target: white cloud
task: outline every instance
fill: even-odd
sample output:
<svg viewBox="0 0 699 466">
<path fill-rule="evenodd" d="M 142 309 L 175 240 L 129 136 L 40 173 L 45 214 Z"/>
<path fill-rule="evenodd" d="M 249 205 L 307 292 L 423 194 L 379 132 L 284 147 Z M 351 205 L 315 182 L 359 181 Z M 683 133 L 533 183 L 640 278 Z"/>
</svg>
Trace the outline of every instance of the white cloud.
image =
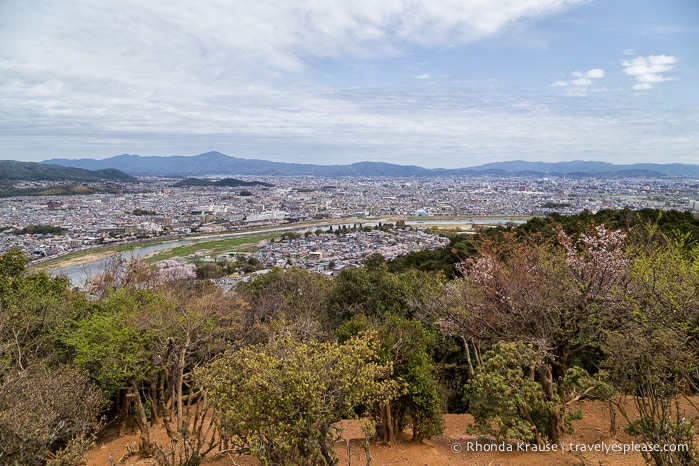
<svg viewBox="0 0 699 466">
<path fill-rule="evenodd" d="M 325 60 L 390 58 L 407 54 L 415 47 L 448 47 L 484 39 L 522 21 L 541 17 L 586 0 L 446 0 L 438 2 L 431 0 L 304 0 L 290 1 L 268 0 L 200 0 L 196 2 L 185 0 L 67 0 L 59 2 L 52 0 L 0 0 L 0 107 L 0 128 L 9 114 L 16 118 L 27 116 L 27 123 L 68 114 L 98 115 L 118 119 L 114 108 L 124 108 L 123 119 L 133 118 L 128 108 L 141 110 L 144 118 L 156 120 L 172 114 L 172 109 L 188 108 L 188 113 L 197 113 L 201 98 L 226 97 L 277 89 L 314 86 L 317 65 Z M 121 126 L 122 122 L 104 122 L 107 127 Z"/>
<path fill-rule="evenodd" d="M 586 72 L 581 71 L 577 70 L 571 73 L 571 76 L 577 78 L 600 78 L 605 77 L 604 70 L 597 68 L 596 69 L 592 69 Z"/>
<path fill-rule="evenodd" d="M 602 78 L 605 76 L 604 70 L 603 69 L 595 68 L 597 69 L 592 69 L 588 71 L 585 75 L 585 77 L 589 78 L 593 78 L 597 79 Z"/>
<path fill-rule="evenodd" d="M 676 57 L 668 55 L 651 55 L 646 57 L 641 56 L 630 60 L 623 60 L 624 71 L 626 74 L 635 78 L 636 83 L 633 87 L 634 90 L 648 90 L 653 88 L 656 83 L 673 80 L 676 78 L 664 76 L 662 73 L 671 72 L 678 60 Z"/>
<path fill-rule="evenodd" d="M 599 79 L 605 76 L 604 69 L 596 68 L 585 71 L 576 70 L 571 73 L 571 77 L 576 78 L 569 81 L 563 80 L 558 80 L 551 84 L 551 86 L 562 87 L 574 86 L 583 87 L 593 85 L 593 79 Z M 572 89 L 568 89 L 568 93 L 571 95 L 579 95 L 580 90 L 574 91 Z"/>
<path fill-rule="evenodd" d="M 38 160 L 59 156 L 107 156 L 127 152 L 149 155 L 193 154 L 213 149 L 237 156 L 301 162 L 342 163 L 371 159 L 437 166 L 466 166 L 470 157 L 537 157 L 558 159 L 564 154 L 577 157 L 582 148 L 603 156 L 621 152 L 649 156 L 670 152 L 668 140 L 697 132 L 686 112 L 676 119 L 656 108 L 619 115 L 605 106 L 586 108 L 592 102 L 525 94 L 409 83 L 420 91 L 409 91 L 347 79 L 338 90 L 319 89 L 316 79 L 324 73 L 324 62 L 352 58 L 337 67 L 346 70 L 364 58 L 379 59 L 408 55 L 416 46 L 433 50 L 481 40 L 583 0 L 324 0 L 197 0 L 120 0 L 113 2 L 98 0 L 0 0 L 0 153 L 4 158 L 31 157 Z M 568 75 L 553 83 L 569 93 L 585 93 L 605 72 L 597 68 Z M 406 73 L 418 79 L 444 78 L 441 69 L 422 64 Z M 677 153 L 696 153 L 696 141 L 677 147 Z M 657 132 L 656 142 L 647 144 L 646 135 Z M 403 86 L 405 76 L 390 81 Z M 653 85 L 639 79 L 637 86 Z M 427 154 L 439 154 L 429 163 Z"/>
<path fill-rule="evenodd" d="M 449 75 L 444 74 L 438 75 L 434 75 L 425 73 L 415 76 L 416 79 L 421 80 L 437 80 L 447 78 L 449 78 Z"/>
<path fill-rule="evenodd" d="M 679 115 L 659 109 L 634 108 L 610 109 L 607 104 L 536 94 L 513 93 L 504 98 L 499 92 L 483 90 L 424 89 L 406 90 L 388 88 L 343 90 L 322 92 L 297 89 L 283 91 L 262 87 L 227 95 L 202 95 L 193 100 L 161 100 L 157 95 L 143 101 L 115 98 L 107 105 L 89 89 L 89 83 L 74 88 L 74 97 L 93 109 L 87 116 L 62 105 L 49 106 L 31 122 L 34 150 L 40 149 L 44 159 L 56 156 L 108 156 L 126 152 L 147 155 L 197 154 L 212 148 L 233 156 L 305 163 L 341 164 L 366 160 L 384 161 L 425 166 L 467 166 L 472 157 L 508 158 L 533 157 L 559 161 L 562 153 L 569 157 L 611 157 L 621 153 L 650 159 L 662 152 L 675 161 L 677 154 L 696 152 L 698 138 L 680 145 L 674 142 L 677 137 L 695 134 L 696 111 Z M 0 153 L 9 154 L 27 144 L 26 120 L 9 121 L 0 131 Z M 58 120 L 45 117 L 50 112 L 61 112 Z"/>
<path fill-rule="evenodd" d="M 409 45 L 447 47 L 488 37 L 519 21 L 541 16 L 585 0 L 491 0 L 448 0 L 437 2 L 430 0 L 329 0 L 325 1 L 305 0 L 289 1 L 267 0 L 246 1 L 126 0 L 107 2 L 100 0 L 69 0 L 58 3 L 52 0 L 34 0 L 30 6 L 21 0 L 4 0 L 4 17 L 0 31 L 0 40 L 17 62 L 97 73 L 101 70 L 114 73 L 120 67 L 141 67 L 144 72 L 174 72 L 184 64 L 190 73 L 209 72 L 215 77 L 223 73 L 239 74 L 241 68 L 267 66 L 284 71 L 299 71 L 310 59 L 348 57 L 363 58 L 402 54 Z"/>
</svg>

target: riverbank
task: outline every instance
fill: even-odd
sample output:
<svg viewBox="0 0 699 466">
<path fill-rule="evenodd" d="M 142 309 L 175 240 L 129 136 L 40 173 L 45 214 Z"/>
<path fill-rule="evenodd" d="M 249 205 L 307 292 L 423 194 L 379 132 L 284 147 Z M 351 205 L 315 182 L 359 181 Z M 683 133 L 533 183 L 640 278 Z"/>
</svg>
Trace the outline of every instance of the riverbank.
<svg viewBox="0 0 699 466">
<path fill-rule="evenodd" d="M 257 235 L 266 237 L 291 231 L 306 230 L 316 228 L 329 228 L 330 226 L 360 224 L 365 225 L 375 225 L 379 223 L 395 223 L 402 220 L 411 226 L 446 228 L 450 226 L 457 226 L 461 229 L 469 230 L 472 224 L 484 226 L 505 224 L 509 222 L 524 222 L 531 217 L 412 217 L 387 216 L 380 218 L 360 218 L 324 220 L 281 225 L 270 227 L 261 227 L 229 232 L 195 234 L 177 238 L 173 237 L 155 238 L 139 241 L 101 246 L 97 246 L 69 253 L 59 257 L 36 263 L 29 263 L 29 269 L 61 269 L 93 263 L 107 258 L 114 255 L 153 246 L 166 246 L 157 248 L 159 256 L 165 249 L 172 249 L 182 246 L 184 242 L 193 244 L 187 249 L 187 254 L 199 249 L 207 249 L 207 242 Z M 171 248 L 166 247 L 168 243 L 172 243 Z M 154 255 L 147 253 L 146 257 Z"/>
</svg>

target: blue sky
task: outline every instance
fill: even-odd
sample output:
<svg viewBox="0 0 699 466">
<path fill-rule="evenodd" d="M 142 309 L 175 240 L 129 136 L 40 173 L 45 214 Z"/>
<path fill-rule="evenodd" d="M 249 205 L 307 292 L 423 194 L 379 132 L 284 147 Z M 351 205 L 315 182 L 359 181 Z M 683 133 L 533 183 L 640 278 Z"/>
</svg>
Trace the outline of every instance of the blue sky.
<svg viewBox="0 0 699 466">
<path fill-rule="evenodd" d="M 36 161 L 52 158 L 103 158 L 124 153 L 147 155 L 193 155 L 213 150 L 240 157 L 304 163 L 343 164 L 367 160 L 432 167 L 457 168 L 504 160 L 556 161 L 601 160 L 616 163 L 653 162 L 699 163 L 699 3 L 694 0 L 254 0 L 145 0 L 32 0 L 0 1 L 0 159 Z"/>
</svg>

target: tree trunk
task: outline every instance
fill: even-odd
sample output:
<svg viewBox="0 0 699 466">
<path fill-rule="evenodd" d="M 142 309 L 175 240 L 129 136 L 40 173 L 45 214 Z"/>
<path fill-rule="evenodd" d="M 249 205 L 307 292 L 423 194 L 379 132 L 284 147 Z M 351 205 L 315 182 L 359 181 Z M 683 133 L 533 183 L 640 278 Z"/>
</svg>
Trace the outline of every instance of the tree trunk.
<svg viewBox="0 0 699 466">
<path fill-rule="evenodd" d="M 154 374 L 151 379 L 150 383 L 148 384 L 148 388 L 145 392 L 147 399 L 151 412 L 151 426 L 158 426 L 161 420 L 158 412 L 157 399 L 157 390 L 158 374 Z"/>
<path fill-rule="evenodd" d="M 189 336 L 187 336 L 186 343 L 180 351 L 178 362 L 178 370 L 176 384 L 176 422 L 177 430 L 181 431 L 183 423 L 183 384 L 186 352 L 187 353 L 190 342 Z"/>
<path fill-rule="evenodd" d="M 478 367 L 482 367 L 483 366 L 483 362 L 481 353 L 480 348 L 480 344 L 476 344 L 476 342 L 472 339 L 474 350 L 474 356 L 476 360 Z"/>
<path fill-rule="evenodd" d="M 130 397 L 135 401 L 136 409 L 136 416 L 135 416 L 140 432 L 141 447 L 140 448 L 140 455 L 147 456 L 151 455 L 152 445 L 150 440 L 150 436 L 148 422 L 144 407 L 142 402 L 139 390 L 136 383 L 132 381 L 130 391 Z"/>
<path fill-rule="evenodd" d="M 128 417 L 129 407 L 129 399 L 127 396 L 127 392 L 123 389 L 118 389 L 116 399 L 116 412 L 118 422 L 117 426 L 118 436 L 120 437 L 125 435 L 125 430 Z"/>
<path fill-rule="evenodd" d="M 157 400 L 157 408 L 161 419 L 169 417 L 166 412 L 165 386 L 165 382 L 167 375 L 167 370 L 164 370 L 159 374 L 158 381 L 156 400 Z"/>
<path fill-rule="evenodd" d="M 395 443 L 395 439 L 394 424 L 391 411 L 390 402 L 386 402 L 384 406 L 384 424 L 385 428 L 384 433 L 384 439 L 387 443 L 391 444 Z"/>
<path fill-rule="evenodd" d="M 471 355 L 469 345 L 467 340 L 464 336 L 460 336 L 463 343 L 467 360 L 468 366 L 469 377 L 472 378 L 474 374 L 474 370 L 471 358 Z"/>
<path fill-rule="evenodd" d="M 330 452 L 330 449 L 328 448 L 327 441 L 329 435 L 328 430 L 324 428 L 325 429 L 321 429 L 321 437 L 319 440 L 319 446 L 322 455 L 325 460 L 327 465 L 332 466 L 338 462 L 333 456 Z"/>
<path fill-rule="evenodd" d="M 562 445 L 564 434 L 564 415 L 562 410 L 556 405 L 549 414 L 549 423 L 551 431 L 551 442 Z M 544 364 L 539 370 L 543 390 L 546 401 L 553 401 L 555 397 L 555 393 L 556 387 L 553 378 L 551 364 Z"/>
</svg>

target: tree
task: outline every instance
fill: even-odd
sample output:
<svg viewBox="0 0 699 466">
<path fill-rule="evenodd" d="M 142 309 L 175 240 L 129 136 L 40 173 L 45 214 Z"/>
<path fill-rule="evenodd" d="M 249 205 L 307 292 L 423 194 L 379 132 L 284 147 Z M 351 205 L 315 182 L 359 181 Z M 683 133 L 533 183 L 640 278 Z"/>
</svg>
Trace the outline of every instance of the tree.
<svg viewBox="0 0 699 466">
<path fill-rule="evenodd" d="M 156 368 L 157 363 L 152 352 L 153 334 L 138 327 L 134 319 L 136 313 L 144 307 L 156 308 L 163 304 L 150 290 L 128 290 L 123 288 L 113 292 L 100 302 L 101 309 L 78 322 L 74 330 L 65 338 L 65 342 L 73 351 L 75 364 L 88 372 L 107 397 L 114 397 L 122 430 L 132 401 L 136 409 L 134 418 L 139 426 L 141 439 L 141 451 L 146 452 L 150 451 L 151 444 L 148 420 L 139 389 L 142 383 L 149 380 Z"/>
<path fill-rule="evenodd" d="M 398 388 L 395 382 L 388 379 L 392 366 L 379 363 L 377 349 L 378 342 L 375 335 L 367 334 L 347 341 L 342 345 L 315 342 L 299 343 L 287 338 L 276 339 L 265 346 L 247 347 L 225 355 L 200 372 L 208 393 L 216 399 L 221 426 L 226 435 L 239 451 L 247 451 L 260 459 L 264 465 L 336 464 L 337 460 L 332 447 L 334 439 L 333 425 L 342 419 L 354 417 L 357 408 L 390 399 L 396 395 Z"/>
<path fill-rule="evenodd" d="M 537 360 L 540 356 L 532 347 L 518 342 L 513 343 L 497 342 L 493 349 L 484 354 L 484 363 L 476 369 L 474 376 L 467 383 L 467 395 L 470 413 L 474 416 L 474 425 L 470 427 L 470 431 L 492 436 L 501 441 L 514 439 L 541 444 L 543 435 L 549 436 L 549 418 L 560 399 L 546 400 L 542 386 L 532 378 L 536 370 Z"/>
<path fill-rule="evenodd" d="M 40 365 L 35 365 L 12 378 L 6 378 L 0 385 L 0 463 L 30 466 L 48 464 L 79 464 L 93 443 L 93 435 L 100 427 L 99 413 L 105 402 L 99 391 L 87 382 L 87 377 L 75 369 L 64 366 L 57 369 L 50 369 Z"/>
<path fill-rule="evenodd" d="M 21 250 L 18 248 L 13 248 L 8 251 L 0 255 L 0 277 L 4 286 L 8 285 L 11 278 L 18 278 L 24 273 L 26 265 L 28 261 Z"/>
<path fill-rule="evenodd" d="M 153 216 L 157 215 L 157 212 L 152 210 L 148 210 L 139 208 L 137 208 L 133 210 L 131 214 L 135 216 Z"/>
<path fill-rule="evenodd" d="M 89 384 L 86 377 L 74 368 L 64 365 L 70 360 L 62 340 L 71 327 L 90 308 L 87 300 L 79 293 L 68 289 L 69 281 L 64 277 L 52 277 L 45 273 L 29 273 L 25 270 L 26 260 L 20 250 L 12 250 L 0 255 L 0 464 L 44 464 L 48 459 L 55 464 L 76 464 L 92 443 L 92 435 L 99 427 L 97 416 L 103 404 L 99 391 Z"/>
<path fill-rule="evenodd" d="M 355 315 L 362 314 L 369 316 L 380 317 L 390 313 L 402 317 L 414 317 L 431 298 L 439 293 L 443 282 L 442 276 L 411 270 L 400 273 L 394 273 L 390 272 L 383 256 L 376 254 L 369 257 L 363 268 L 344 268 L 333 281 L 333 287 L 330 297 L 330 312 L 337 323 L 350 319 Z"/>
<path fill-rule="evenodd" d="M 560 417 L 566 433 L 572 433 L 573 429 L 571 421 L 580 417 L 580 411 L 569 412 L 567 408 L 569 404 L 586 395 L 597 395 L 607 389 L 604 383 L 592 377 L 583 369 L 577 366 L 568 369 L 559 388 L 555 390 L 552 398 L 545 393 L 545 386 L 536 380 L 537 368 L 546 356 L 529 345 L 521 342 L 507 342 L 499 341 L 484 356 L 483 364 L 477 367 L 473 376 L 466 384 L 466 397 L 469 404 L 469 411 L 473 414 L 475 423 L 469 427 L 469 431 L 493 436 L 502 441 L 514 439 L 541 445 L 545 439 L 554 438 L 553 428 L 559 425 L 551 422 L 553 417 Z"/>
<path fill-rule="evenodd" d="M 542 386 L 544 401 L 558 403 L 558 407 L 550 412 L 548 434 L 551 441 L 562 442 L 569 403 L 586 390 L 566 382 L 569 367 L 575 364 L 575 358 L 600 348 L 602 332 L 619 324 L 614 313 L 626 287 L 628 262 L 624 249 L 625 234 L 599 226 L 582 235 L 577 243 L 560 230 L 556 243 L 549 241 L 535 242 L 536 237 L 518 243 L 511 233 L 504 234 L 503 241 L 484 242 L 480 256 L 463 262 L 463 278 L 449 295 L 455 302 L 443 310 L 442 327 L 453 333 L 460 333 L 466 345 L 471 345 L 478 365 L 482 365 L 481 345 L 499 341 L 525 343 L 541 356 L 536 363 L 536 381 Z"/>
<path fill-rule="evenodd" d="M 403 389 L 402 393 L 394 399 L 374 407 L 375 416 L 379 421 L 377 427 L 377 437 L 390 444 L 395 443 L 400 433 L 410 427 L 412 431 L 412 441 L 418 441 L 442 433 L 443 429 L 441 398 L 438 385 L 435 379 L 435 368 L 428 350 L 434 343 L 433 335 L 417 320 L 410 320 L 390 314 L 381 319 L 359 315 L 341 325 L 337 331 L 340 342 L 370 330 L 377 333 L 380 343 L 379 360 L 392 365 L 393 369 L 392 377 Z"/>
<path fill-rule="evenodd" d="M 85 313 L 89 305 L 84 296 L 68 288 L 69 280 L 64 277 L 52 277 L 45 272 L 35 273 L 27 273 L 24 267 L 26 260 L 19 249 L 0 255 L 0 381 L 5 373 L 21 372 L 32 363 L 42 362 L 52 367 L 68 361 L 61 339 L 74 320 Z"/>
<path fill-rule="evenodd" d="M 619 394 L 610 399 L 628 423 L 627 431 L 642 438 L 644 442 L 661 445 L 688 445 L 687 451 L 658 451 L 642 452 L 647 461 L 659 465 L 682 464 L 696 464 L 699 458 L 696 448 L 694 424 L 699 417 L 699 408 L 687 398 L 686 393 L 699 391 L 696 385 L 699 373 L 699 267 L 699 246 L 691 240 L 689 235 L 657 235 L 657 228 L 652 227 L 642 234 L 632 250 L 634 258 L 631 286 L 623 303 L 626 316 L 622 327 L 609 330 L 604 341 L 604 349 L 608 356 L 604 365 Z M 627 395 L 632 395 L 633 404 L 638 413 L 638 418 L 626 409 Z M 681 407 L 681 399 L 687 399 L 686 408 Z"/>
<path fill-rule="evenodd" d="M 168 444 L 153 444 L 154 455 L 162 466 L 196 466 L 202 462 L 206 454 L 219 445 L 218 429 L 211 416 L 215 406 L 212 399 L 207 398 L 192 369 L 206 364 L 219 355 L 238 338 L 240 317 L 245 305 L 235 295 L 225 294 L 217 287 L 208 282 L 187 282 L 159 289 L 158 293 L 166 299 L 170 306 L 162 306 L 150 312 L 139 314 L 136 319 L 140 327 L 148 330 L 154 337 L 153 351 L 156 359 L 161 361 L 159 369 L 142 389 L 141 394 L 151 408 L 152 424 L 163 424 L 170 440 Z"/>
<path fill-rule="evenodd" d="M 199 279 L 205 279 L 218 278 L 223 275 L 223 265 L 216 263 L 197 263 L 196 266 L 196 277 Z"/>
<path fill-rule="evenodd" d="M 201 394 L 191 382 L 189 373 L 193 366 L 206 364 L 226 348 L 239 328 L 237 324 L 240 317 L 241 303 L 232 295 L 223 296 L 222 292 L 207 282 L 182 283 L 151 289 L 135 289 L 121 288 L 113 291 L 99 301 L 94 312 L 77 323 L 64 342 L 72 349 L 75 364 L 85 369 L 109 397 L 115 401 L 118 415 L 123 423 L 131 405 L 135 408 L 133 414 L 141 434 L 141 455 L 151 455 L 153 451 L 149 426 L 162 422 L 174 442 L 193 435 L 187 413 Z"/>
<path fill-rule="evenodd" d="M 254 280 L 240 285 L 237 290 L 242 298 L 249 303 L 249 309 L 245 317 L 245 330 L 251 338 L 248 343 L 257 343 L 265 341 L 275 333 L 284 332 L 289 333 L 301 341 L 307 341 L 311 339 L 326 339 L 330 332 L 327 316 L 328 298 L 332 282 L 325 277 L 312 274 L 300 268 L 274 268 L 267 274 L 257 276 Z"/>
</svg>

